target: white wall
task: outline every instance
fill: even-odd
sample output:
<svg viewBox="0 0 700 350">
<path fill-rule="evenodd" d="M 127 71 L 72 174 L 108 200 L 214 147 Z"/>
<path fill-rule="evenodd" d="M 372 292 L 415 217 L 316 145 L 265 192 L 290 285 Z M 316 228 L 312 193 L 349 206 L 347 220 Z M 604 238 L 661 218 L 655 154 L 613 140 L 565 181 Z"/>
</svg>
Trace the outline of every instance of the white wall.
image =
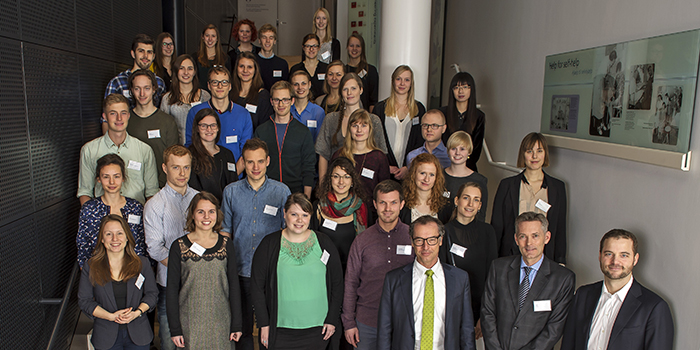
<svg viewBox="0 0 700 350">
<path fill-rule="evenodd" d="M 480 0 L 448 1 L 445 46 L 445 67 L 455 62 L 475 77 L 479 102 L 486 115 L 486 138 L 494 158 L 514 165 L 520 140 L 528 132 L 539 131 L 545 56 L 569 51 L 682 31 L 700 27 L 700 1 L 694 0 L 578 0 L 530 0 L 526 1 Z M 546 171 L 567 183 L 569 209 L 568 232 L 568 265 L 577 275 L 577 285 L 586 284 L 602 279 L 597 260 L 598 243 L 601 236 L 611 228 L 626 228 L 640 237 L 640 261 L 633 274 L 642 284 L 658 293 L 669 302 L 674 316 L 676 331 L 675 350 L 700 349 L 700 299 L 697 291 L 700 287 L 700 258 L 696 253 L 700 244 L 700 142 L 690 144 L 695 157 L 690 173 L 677 170 L 563 149 L 551 149 L 551 165 Z M 489 166 L 483 155 L 478 167 L 489 179 L 491 199 L 501 178 L 514 174 Z M 454 71 L 445 68 L 443 96 Z M 695 122 L 692 134 L 700 138 L 700 122 Z M 695 115 L 700 117 L 700 108 L 696 107 Z"/>
</svg>

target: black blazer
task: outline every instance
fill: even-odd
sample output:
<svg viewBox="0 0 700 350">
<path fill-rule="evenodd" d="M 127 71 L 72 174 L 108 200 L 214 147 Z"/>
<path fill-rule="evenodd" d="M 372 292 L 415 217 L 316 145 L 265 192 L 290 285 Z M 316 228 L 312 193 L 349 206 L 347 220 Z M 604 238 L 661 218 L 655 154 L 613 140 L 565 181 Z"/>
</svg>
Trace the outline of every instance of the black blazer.
<svg viewBox="0 0 700 350">
<path fill-rule="evenodd" d="M 118 311 L 111 281 L 102 286 L 92 285 L 89 275 L 90 267 L 87 262 L 82 269 L 78 293 L 78 300 L 80 308 L 88 317 L 94 320 L 92 342 L 96 348 L 104 349 L 111 348 L 117 339 L 119 324 L 93 316 L 94 310 L 99 306 L 111 313 Z M 145 279 L 140 289 L 136 285 L 137 277 L 126 280 L 127 288 L 127 306 L 135 309 L 142 303 L 148 304 L 149 310 L 155 308 L 157 302 L 158 292 L 153 271 L 147 258 L 140 257 L 142 266 L 141 274 Z M 154 337 L 147 317 L 138 317 L 127 324 L 127 330 L 132 341 L 137 345 L 148 345 Z"/>
<path fill-rule="evenodd" d="M 377 349 L 390 349 L 413 350 L 415 345 L 415 336 L 412 291 L 412 284 L 413 262 L 400 268 L 391 271 L 385 275 L 383 290 L 378 315 L 377 342 Z M 475 343 L 474 326 L 471 306 L 470 287 L 468 274 L 461 269 L 442 263 L 446 283 L 445 330 L 444 349 L 476 349 Z"/>
<path fill-rule="evenodd" d="M 673 319 L 668 304 L 660 297 L 640 284 L 634 279 L 615 321 L 611 332 L 607 349 L 645 350 L 658 349 L 673 349 L 674 330 Z M 602 281 L 580 287 L 576 293 L 567 318 L 561 350 L 586 350 L 593 318 L 602 290 Z"/>
<path fill-rule="evenodd" d="M 393 152 L 389 138 L 387 134 L 385 121 L 386 117 L 385 113 L 386 103 L 386 99 L 377 103 L 372 113 L 378 116 L 382 125 L 388 152 L 387 155 L 390 166 L 398 166 L 398 163 Z M 412 125 L 409 136 L 408 141 L 406 145 L 404 157 L 406 157 L 409 152 L 422 146 L 425 141 L 422 136 L 420 123 Z M 416 101 L 418 108 L 418 114 L 412 117 L 417 117 L 420 119 L 426 112 L 425 108 L 421 102 Z"/>
<path fill-rule="evenodd" d="M 520 281 L 520 273 L 521 257 L 518 255 L 494 260 L 489 271 L 483 296 L 480 319 L 486 349 L 491 350 L 529 349 L 546 350 L 553 349 L 563 332 L 569 307 L 575 287 L 575 276 L 573 272 L 545 257 L 534 279 L 522 309 L 519 310 L 519 299 L 518 292 Z M 551 311 L 534 311 L 534 301 L 550 300 Z"/>
<path fill-rule="evenodd" d="M 485 115 L 481 110 L 477 109 L 477 114 L 473 129 L 470 130 L 471 122 L 465 118 L 459 126 L 459 130 L 467 132 L 471 137 L 473 145 L 473 151 L 466 163 L 467 166 L 474 171 L 478 171 L 476 164 L 480 157 L 482 150 L 485 131 Z M 448 129 L 442 136 L 443 143 L 446 145 L 449 138 L 452 134 Z M 446 117 L 447 115 L 447 110 L 448 106 L 444 106 L 440 109 Z"/>
<path fill-rule="evenodd" d="M 525 180 L 524 171 L 517 175 L 503 179 L 499 185 L 493 202 L 491 224 L 494 228 L 499 246 L 499 257 L 521 254 L 514 240 L 515 228 L 515 220 L 518 216 L 520 189 L 521 181 Z M 546 216 L 549 222 L 549 230 L 551 234 L 551 238 L 544 250 L 545 255 L 556 262 L 566 264 L 566 231 L 567 201 L 565 183 L 544 173 L 544 180 L 542 186 L 548 189 L 548 202 L 551 206 Z"/>
<path fill-rule="evenodd" d="M 251 276 L 251 295 L 258 327 L 270 326 L 269 337 L 270 350 L 274 350 L 276 334 L 278 305 L 277 292 L 277 268 L 281 242 L 281 230 L 264 237 L 255 252 L 253 258 Z M 316 232 L 317 238 L 321 249 L 326 251 L 330 254 L 326 270 L 326 285 L 328 297 L 328 313 L 324 323 L 333 325 L 339 330 L 340 324 L 340 314 L 344 290 L 344 278 L 339 255 L 335 246 L 329 237 L 322 233 Z"/>
</svg>

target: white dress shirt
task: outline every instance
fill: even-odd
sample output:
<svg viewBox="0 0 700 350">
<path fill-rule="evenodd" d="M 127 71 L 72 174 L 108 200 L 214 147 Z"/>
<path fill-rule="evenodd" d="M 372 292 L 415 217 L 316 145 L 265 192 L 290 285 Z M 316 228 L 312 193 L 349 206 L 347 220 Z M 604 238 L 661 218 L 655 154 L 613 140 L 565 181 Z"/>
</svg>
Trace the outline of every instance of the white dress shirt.
<svg viewBox="0 0 700 350">
<path fill-rule="evenodd" d="M 385 121 L 385 126 L 391 148 L 397 161 L 398 167 L 404 166 L 406 147 L 413 123 L 413 118 L 407 116 L 401 121 L 395 116 L 386 116 Z"/>
<path fill-rule="evenodd" d="M 434 273 L 432 277 L 434 282 L 434 315 L 433 338 L 433 349 L 438 350 L 444 350 L 445 325 L 446 292 L 445 277 L 444 272 L 439 259 L 436 264 L 431 268 Z M 423 306 L 425 286 L 428 277 L 425 273 L 428 269 L 416 261 L 414 261 L 412 279 L 412 296 L 414 317 L 415 343 L 414 349 L 420 350 Z"/>
<path fill-rule="evenodd" d="M 602 290 L 591 325 L 587 349 L 590 350 L 603 350 L 607 349 L 608 344 L 611 331 L 614 325 L 617 316 L 629 290 L 633 282 L 632 276 L 627 284 L 613 295 L 609 293 L 605 284 L 603 282 Z"/>
</svg>

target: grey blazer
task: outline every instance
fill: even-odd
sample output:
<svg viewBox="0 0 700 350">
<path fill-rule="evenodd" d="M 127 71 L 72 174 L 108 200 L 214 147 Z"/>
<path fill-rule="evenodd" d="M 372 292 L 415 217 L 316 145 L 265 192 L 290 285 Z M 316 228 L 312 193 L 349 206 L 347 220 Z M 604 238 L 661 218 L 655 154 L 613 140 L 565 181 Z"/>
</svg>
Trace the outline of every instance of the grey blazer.
<svg viewBox="0 0 700 350">
<path fill-rule="evenodd" d="M 486 350 L 504 350 L 527 349 L 547 350 L 552 349 L 562 335 L 575 285 L 575 273 L 559 265 L 545 256 L 541 266 L 535 277 L 522 310 L 518 310 L 519 306 L 518 291 L 519 287 L 521 256 L 517 255 L 494 260 L 488 274 L 481 307 L 481 325 Z M 548 300 L 551 304 L 550 311 L 534 311 L 534 301 Z"/>
<path fill-rule="evenodd" d="M 82 270 L 78 293 L 79 308 L 89 317 L 94 320 L 92 342 L 96 349 L 107 349 L 113 346 L 118 334 L 119 324 L 92 316 L 97 305 L 109 312 L 118 311 L 111 281 L 102 286 L 92 284 L 89 277 L 90 264 L 85 264 Z M 145 257 L 140 257 L 142 266 L 141 274 L 145 279 L 140 289 L 135 285 L 137 278 L 132 278 L 126 281 L 127 285 L 127 307 L 137 308 L 142 302 L 148 304 L 150 310 L 156 306 L 158 293 L 154 275 L 149 262 Z M 137 345 L 148 345 L 153 338 L 153 332 L 146 317 L 138 317 L 127 325 L 127 330 L 132 341 Z"/>
</svg>

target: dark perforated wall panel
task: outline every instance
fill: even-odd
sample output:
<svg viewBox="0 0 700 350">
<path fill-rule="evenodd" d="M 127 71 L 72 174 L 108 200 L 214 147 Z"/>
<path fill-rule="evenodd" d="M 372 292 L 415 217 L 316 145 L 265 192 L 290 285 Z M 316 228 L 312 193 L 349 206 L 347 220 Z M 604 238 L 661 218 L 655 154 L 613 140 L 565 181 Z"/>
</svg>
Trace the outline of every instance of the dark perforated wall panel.
<svg viewBox="0 0 700 350">
<path fill-rule="evenodd" d="M 4 36 L 9 37 L 15 39 L 20 39 L 19 12 L 19 5 L 18 0 L 1 0 L 0 2 L 2 9 L 0 12 L 0 36 Z"/>
<path fill-rule="evenodd" d="M 74 261 L 76 256 L 75 237 L 78 227 L 79 202 L 71 198 L 35 213 L 35 224 L 37 236 L 42 238 L 37 241 L 37 255 L 34 259 L 38 260 L 41 275 L 42 291 L 42 298 L 61 298 L 64 293 L 73 267 L 71 263 L 56 264 L 56 262 L 69 262 Z M 67 234 L 58 234 L 55 230 L 56 226 L 65 230 Z"/>
<path fill-rule="evenodd" d="M 75 22 L 74 0 L 54 0 L 50 1 L 40 0 L 20 0 L 20 6 L 22 33 L 22 40 L 67 50 L 75 51 L 76 47 Z"/>
<path fill-rule="evenodd" d="M 106 84 L 115 74 L 115 64 L 111 62 L 84 56 L 79 56 L 78 59 L 80 69 L 79 73 L 80 79 L 80 88 L 81 112 L 83 127 L 83 143 L 87 142 L 101 135 L 101 130 L 100 121 L 102 110 L 102 103 Z"/>
<path fill-rule="evenodd" d="M 111 6 L 104 6 L 101 1 L 87 0 L 76 0 L 76 23 L 78 52 L 82 54 L 109 60 L 114 60 L 114 47 L 112 25 L 106 25 L 111 23 L 112 15 Z"/>
<path fill-rule="evenodd" d="M 139 16 L 140 32 L 150 35 L 155 41 L 158 35 L 162 32 L 162 0 L 139 0 Z"/>
<path fill-rule="evenodd" d="M 29 215 L 34 211 L 32 197 L 28 194 L 32 193 L 27 125 L 23 87 L 21 50 L 20 42 L 0 38 L 0 180 L 0 187 L 2 191 L 0 198 L 0 226 L 24 216 Z"/>
<path fill-rule="evenodd" d="M 131 46 L 132 41 L 135 35 L 139 33 L 140 28 L 138 24 L 138 15 L 136 12 L 139 7 L 138 0 L 115 0 L 113 3 L 113 29 L 115 54 L 114 59 L 120 62 L 129 63 L 129 68 L 133 64 L 133 60 L 130 54 Z M 161 15 L 158 20 L 162 22 Z"/>
</svg>

